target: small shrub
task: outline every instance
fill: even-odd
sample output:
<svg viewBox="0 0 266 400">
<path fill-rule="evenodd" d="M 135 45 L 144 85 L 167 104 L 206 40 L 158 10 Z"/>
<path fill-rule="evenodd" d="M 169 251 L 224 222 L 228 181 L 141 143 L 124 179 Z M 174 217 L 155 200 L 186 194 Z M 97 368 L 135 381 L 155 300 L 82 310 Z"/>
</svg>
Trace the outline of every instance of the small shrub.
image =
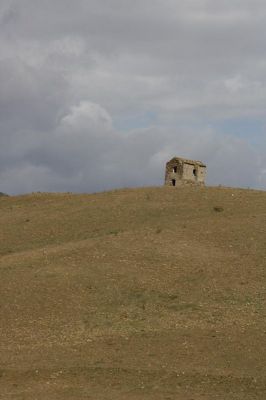
<svg viewBox="0 0 266 400">
<path fill-rule="evenodd" d="M 223 212 L 224 210 L 224 208 L 220 206 L 217 206 L 213 207 L 213 210 L 216 212 Z"/>
<path fill-rule="evenodd" d="M 109 231 L 110 236 L 111 235 L 116 235 L 114 236 L 118 235 L 119 231 L 120 230 L 113 230 Z"/>
</svg>

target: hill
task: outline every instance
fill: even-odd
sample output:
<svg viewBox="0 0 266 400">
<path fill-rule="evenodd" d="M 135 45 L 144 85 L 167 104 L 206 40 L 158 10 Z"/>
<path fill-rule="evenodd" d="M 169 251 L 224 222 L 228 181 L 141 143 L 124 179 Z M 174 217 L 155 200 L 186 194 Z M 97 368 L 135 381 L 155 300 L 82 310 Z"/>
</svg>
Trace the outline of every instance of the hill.
<svg viewBox="0 0 266 400">
<path fill-rule="evenodd" d="M 150 188 L 115 191 L 90 195 L 54 194 L 37 194 L 15 197 L 0 197 L 0 335 L 0 399 L 67 400 L 71 399 L 116 400 L 128 399 L 207 400 L 266 399 L 266 330 L 265 309 L 266 265 L 266 192 L 225 188 Z"/>
</svg>

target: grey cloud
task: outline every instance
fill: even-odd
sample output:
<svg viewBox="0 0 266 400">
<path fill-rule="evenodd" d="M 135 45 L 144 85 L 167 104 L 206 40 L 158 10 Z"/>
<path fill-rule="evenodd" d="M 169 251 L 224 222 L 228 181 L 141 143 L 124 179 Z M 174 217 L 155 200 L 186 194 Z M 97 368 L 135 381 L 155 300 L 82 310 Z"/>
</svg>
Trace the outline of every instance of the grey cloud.
<svg viewBox="0 0 266 400">
<path fill-rule="evenodd" d="M 266 184 L 265 140 L 251 146 L 251 136 L 242 139 L 219 129 L 222 120 L 247 117 L 265 121 L 266 79 L 265 73 L 266 57 L 264 40 L 266 21 L 266 6 L 262 0 L 225 1 L 205 0 L 137 0 L 133 2 L 128 0 L 55 0 L 51 1 L 29 0 L 2 0 L 0 7 L 0 190 L 12 193 L 36 190 L 60 190 L 93 191 L 115 187 L 162 184 L 164 162 L 174 154 L 201 159 L 209 164 L 209 183 L 264 188 Z M 138 125 L 138 115 L 154 115 L 154 120 L 144 126 Z M 122 121 L 129 121 L 123 132 L 115 127 Z M 131 121 L 136 120 L 137 129 Z"/>
</svg>

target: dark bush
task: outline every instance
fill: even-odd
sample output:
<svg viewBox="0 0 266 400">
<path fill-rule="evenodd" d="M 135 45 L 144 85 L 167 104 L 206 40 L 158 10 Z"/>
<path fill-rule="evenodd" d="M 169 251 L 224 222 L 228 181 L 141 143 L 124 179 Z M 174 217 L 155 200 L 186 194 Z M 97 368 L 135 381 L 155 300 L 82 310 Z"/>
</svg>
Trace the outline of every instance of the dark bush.
<svg viewBox="0 0 266 400">
<path fill-rule="evenodd" d="M 224 208 L 219 206 L 215 206 L 214 208 L 213 206 L 213 210 L 216 212 L 223 212 L 224 210 Z"/>
</svg>

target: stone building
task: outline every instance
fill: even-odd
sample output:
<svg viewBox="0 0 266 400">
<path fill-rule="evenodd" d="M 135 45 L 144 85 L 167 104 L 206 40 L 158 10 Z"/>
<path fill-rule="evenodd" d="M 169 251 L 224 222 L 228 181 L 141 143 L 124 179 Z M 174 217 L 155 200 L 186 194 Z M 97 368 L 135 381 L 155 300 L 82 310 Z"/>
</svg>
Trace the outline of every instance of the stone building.
<svg viewBox="0 0 266 400">
<path fill-rule="evenodd" d="M 168 161 L 166 165 L 165 180 L 165 185 L 170 186 L 179 186 L 187 184 L 203 185 L 205 184 L 206 170 L 206 165 L 199 161 L 190 160 L 178 157 L 175 157 Z"/>
</svg>

